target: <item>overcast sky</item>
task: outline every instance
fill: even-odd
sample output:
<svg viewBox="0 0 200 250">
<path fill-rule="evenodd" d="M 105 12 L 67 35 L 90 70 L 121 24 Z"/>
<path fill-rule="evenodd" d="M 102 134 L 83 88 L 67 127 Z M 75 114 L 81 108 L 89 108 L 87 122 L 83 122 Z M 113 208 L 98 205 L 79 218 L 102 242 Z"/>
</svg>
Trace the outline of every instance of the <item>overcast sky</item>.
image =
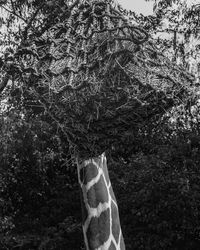
<svg viewBox="0 0 200 250">
<path fill-rule="evenodd" d="M 140 13 L 144 14 L 145 15 L 149 15 L 153 14 L 153 5 L 154 1 L 151 1 L 147 2 L 144 0 L 118 0 L 119 3 L 125 8 L 129 10 L 132 10 L 139 14 Z M 199 4 L 200 2 L 200 0 L 186 0 L 188 6 L 193 3 L 194 4 Z"/>
<path fill-rule="evenodd" d="M 144 0 L 118 0 L 118 1 L 122 6 L 123 7 L 129 10 L 132 10 L 139 14 L 140 13 L 144 14 L 145 15 L 149 15 L 153 13 L 153 5 L 154 1 L 147 2 Z"/>
</svg>

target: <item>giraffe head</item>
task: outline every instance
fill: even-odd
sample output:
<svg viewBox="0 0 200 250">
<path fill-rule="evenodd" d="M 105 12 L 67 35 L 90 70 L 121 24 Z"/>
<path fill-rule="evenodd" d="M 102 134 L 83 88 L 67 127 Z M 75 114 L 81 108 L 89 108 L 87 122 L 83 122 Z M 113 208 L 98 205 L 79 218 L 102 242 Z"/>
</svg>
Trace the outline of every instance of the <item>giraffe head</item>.
<svg viewBox="0 0 200 250">
<path fill-rule="evenodd" d="M 109 177 L 107 167 L 106 157 L 104 153 L 101 156 L 87 160 L 80 164 L 78 169 L 79 177 L 79 182 L 81 187 L 82 193 L 82 202 L 83 224 L 83 229 L 85 242 L 87 250 L 124 250 L 125 248 L 121 230 L 120 222 L 119 217 L 118 208 Z"/>
</svg>

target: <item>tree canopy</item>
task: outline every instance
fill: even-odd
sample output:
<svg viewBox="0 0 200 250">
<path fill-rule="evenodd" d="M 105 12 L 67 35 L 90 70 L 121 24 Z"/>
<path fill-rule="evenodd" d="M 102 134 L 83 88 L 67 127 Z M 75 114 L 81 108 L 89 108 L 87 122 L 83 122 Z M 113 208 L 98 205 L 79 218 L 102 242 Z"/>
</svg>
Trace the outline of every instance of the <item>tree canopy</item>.
<svg viewBox="0 0 200 250">
<path fill-rule="evenodd" d="M 118 201 L 123 232 L 127 250 L 152 250 L 156 249 L 171 250 L 179 250 L 198 249 L 200 243 L 199 238 L 199 184 L 200 144 L 198 86 L 195 76 L 188 72 L 187 63 L 175 64 L 182 60 L 182 54 L 178 53 L 181 41 L 187 47 L 190 41 L 177 39 L 174 47 L 174 31 L 181 32 L 186 22 L 186 32 L 190 29 L 191 19 L 186 19 L 178 24 L 179 12 L 184 11 L 184 17 L 194 18 L 187 13 L 195 7 L 194 19 L 198 16 L 198 6 L 189 8 L 177 1 L 161 1 L 160 10 L 153 16 L 146 17 L 100 1 L 84 1 L 83 5 L 78 1 L 51 1 L 5 0 L 0 2 L 3 13 L 1 21 L 2 25 L 1 42 L 2 49 L 0 64 L 1 73 L 0 152 L 0 249 L 22 250 L 35 249 L 54 250 L 67 249 L 78 250 L 83 249 L 81 226 L 79 195 L 73 153 L 77 151 L 86 157 L 107 150 L 109 172 Z M 194 34 L 198 28 L 198 22 L 192 26 L 191 36 L 199 36 Z M 172 36 L 166 38 L 157 35 L 169 31 Z M 174 12 L 171 4 L 177 4 L 178 8 Z M 163 20 L 168 20 L 168 27 L 164 25 Z M 195 54 L 191 49 L 191 58 Z"/>
<path fill-rule="evenodd" d="M 163 113 L 176 103 L 186 100 L 191 96 L 190 87 L 194 78 L 182 68 L 174 64 L 170 60 L 157 50 L 152 39 L 141 25 L 133 25 L 120 7 L 114 6 L 108 1 L 74 1 L 68 2 L 60 1 L 36 2 L 7 1 L 2 3 L 2 8 L 9 9 L 8 27 L 18 19 L 19 27 L 17 32 L 13 30 L 15 36 L 9 40 L 20 41 L 19 45 L 15 44 L 14 48 L 7 49 L 12 55 L 5 54 L 5 59 L 2 64 L 2 75 L 1 90 L 5 87 L 8 80 L 12 78 L 12 87 L 26 93 L 46 110 L 53 120 L 57 121 L 71 145 L 84 154 L 98 154 L 114 144 L 120 145 L 126 135 L 135 130 L 152 117 Z"/>
</svg>

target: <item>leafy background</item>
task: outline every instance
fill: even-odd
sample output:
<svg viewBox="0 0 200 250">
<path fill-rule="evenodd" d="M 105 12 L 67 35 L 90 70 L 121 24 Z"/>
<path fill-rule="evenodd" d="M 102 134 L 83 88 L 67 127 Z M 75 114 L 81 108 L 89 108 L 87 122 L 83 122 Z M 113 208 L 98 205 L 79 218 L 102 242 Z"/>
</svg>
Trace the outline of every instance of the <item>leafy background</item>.
<svg viewBox="0 0 200 250">
<path fill-rule="evenodd" d="M 127 249 L 155 250 L 160 249 L 179 250 L 198 249 L 200 242 L 200 228 L 199 224 L 200 210 L 200 174 L 199 169 L 200 157 L 199 101 L 190 105 L 183 104 L 173 108 L 162 117 L 154 117 L 136 133 L 128 133 L 122 147 L 113 147 L 107 152 L 110 176 L 119 206 L 122 228 Z M 50 118 L 43 107 L 39 106 L 37 102 L 32 105 L 26 105 L 33 101 L 29 93 L 23 92 L 22 88 L 13 88 L 9 85 L 8 90 L 1 95 L 2 107 L 4 102 L 7 106 L 1 110 L 0 121 L 0 243 L 0 249 L 31 250 L 31 249 L 48 250 L 70 249 L 74 250 L 84 249 L 81 227 L 81 213 L 76 172 L 76 167 L 70 153 L 68 142 L 58 124 Z M 175 29 L 177 13 L 168 11 L 174 3 L 178 4 L 182 1 L 165 1 L 163 6 L 160 0 L 156 18 L 140 16 L 139 21 L 152 35 L 157 33 L 163 26 L 162 20 L 168 18 L 171 23 L 170 29 Z M 190 70 L 189 64 L 191 60 L 186 60 L 183 53 L 179 53 L 182 43 L 187 47 L 188 39 L 181 41 L 174 35 L 169 38 L 157 39 L 157 43 L 170 58 Z M 199 11 L 197 6 L 192 9 L 179 5 L 183 7 L 182 11 L 185 15 L 186 30 L 190 37 L 196 38 L 197 46 L 199 41 L 197 31 L 199 25 L 197 17 Z M 16 15 L 12 14 L 2 21 L 8 29 L 8 33 L 1 39 L 8 42 L 6 46 L 14 48 L 16 44 L 25 34 L 20 30 L 13 32 Z M 28 6 L 28 1 L 1 1 L 2 7 L 14 3 L 15 13 L 19 13 L 23 16 L 29 18 L 24 6 L 29 7 L 33 14 L 40 3 L 36 0 L 32 6 Z M 52 11 L 56 15 L 59 8 L 59 3 L 55 9 L 52 1 L 48 1 L 48 6 L 42 8 L 43 13 L 48 13 Z M 199 47 L 190 47 L 190 58 L 194 56 Z M 198 87 L 197 65 L 193 72 L 196 76 L 196 83 L 191 88 Z M 196 20 L 193 27 L 189 26 L 192 18 Z M 8 60 L 7 51 L 1 61 Z M 49 19 L 47 14 L 45 21 L 47 25 Z M 10 39 L 15 32 L 15 40 Z M 180 31 L 182 27 L 179 21 Z"/>
</svg>

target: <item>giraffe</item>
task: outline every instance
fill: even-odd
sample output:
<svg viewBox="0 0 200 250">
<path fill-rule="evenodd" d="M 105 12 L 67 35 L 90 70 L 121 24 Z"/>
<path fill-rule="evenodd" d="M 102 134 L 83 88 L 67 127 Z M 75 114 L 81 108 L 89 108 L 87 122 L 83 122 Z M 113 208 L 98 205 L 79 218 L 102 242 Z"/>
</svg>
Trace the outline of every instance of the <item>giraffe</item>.
<svg viewBox="0 0 200 250">
<path fill-rule="evenodd" d="M 88 159 L 81 162 L 77 161 L 78 182 L 80 186 L 81 192 L 82 222 L 83 233 L 85 245 L 87 250 L 125 250 L 125 246 L 123 237 L 121 229 L 119 216 L 118 207 L 114 193 L 111 184 L 109 177 L 107 166 L 107 161 L 105 153 L 102 153 L 100 156 Z"/>
</svg>

